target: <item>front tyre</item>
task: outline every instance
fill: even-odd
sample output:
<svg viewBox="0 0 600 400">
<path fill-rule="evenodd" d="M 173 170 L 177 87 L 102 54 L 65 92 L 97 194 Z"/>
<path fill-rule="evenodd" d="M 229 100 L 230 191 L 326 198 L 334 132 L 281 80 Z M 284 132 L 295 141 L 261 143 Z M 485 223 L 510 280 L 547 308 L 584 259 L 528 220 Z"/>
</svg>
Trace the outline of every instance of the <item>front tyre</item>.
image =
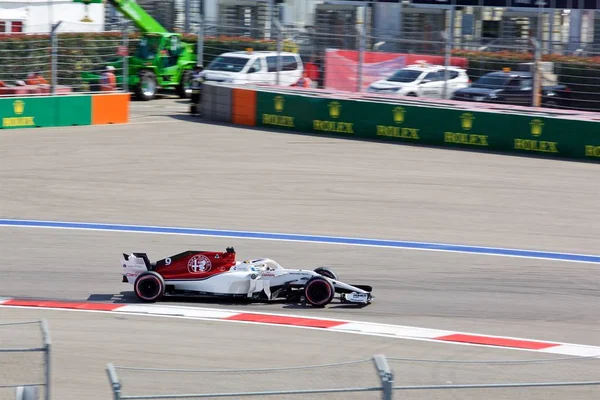
<svg viewBox="0 0 600 400">
<path fill-rule="evenodd" d="M 186 99 L 191 97 L 192 88 L 191 90 L 192 82 L 192 70 L 187 70 L 183 72 L 181 80 L 176 89 L 178 96 L 182 99 Z"/>
<path fill-rule="evenodd" d="M 314 272 L 318 274 L 329 278 L 335 280 L 339 280 L 337 276 L 330 268 L 324 267 L 319 267 L 314 270 Z"/>
<path fill-rule="evenodd" d="M 157 91 L 157 79 L 155 74 L 150 71 L 144 70 L 139 73 L 139 83 L 135 88 L 135 92 L 136 98 L 143 101 L 147 101 L 152 100 L 156 97 Z"/>
<path fill-rule="evenodd" d="M 163 278 L 157 273 L 153 271 L 145 272 L 138 276 L 134 284 L 134 290 L 138 299 L 145 302 L 155 302 L 163 296 L 165 292 L 165 283 Z"/>
<path fill-rule="evenodd" d="M 332 301 L 335 295 L 335 290 L 332 283 L 325 278 L 317 276 L 308 280 L 304 288 L 304 297 L 308 303 L 315 307 L 324 307 Z"/>
</svg>

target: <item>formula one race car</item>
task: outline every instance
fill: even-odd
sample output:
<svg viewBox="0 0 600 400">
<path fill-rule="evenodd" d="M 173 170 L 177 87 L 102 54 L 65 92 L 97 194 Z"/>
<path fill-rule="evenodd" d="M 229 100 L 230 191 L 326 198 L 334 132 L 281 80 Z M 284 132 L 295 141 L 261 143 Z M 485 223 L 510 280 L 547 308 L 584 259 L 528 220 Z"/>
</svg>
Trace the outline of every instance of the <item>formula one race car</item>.
<svg viewBox="0 0 600 400">
<path fill-rule="evenodd" d="M 327 268 L 321 267 L 314 270 L 287 269 L 268 258 L 255 259 L 242 262 L 236 261 L 236 254 L 234 248 L 227 248 L 225 252 L 199 251 L 187 251 L 151 263 L 146 253 L 123 254 L 121 261 L 123 278 L 122 282 L 133 284 L 136 297 L 145 302 L 156 302 L 164 296 L 203 297 L 239 297 L 255 300 L 271 300 L 282 299 L 299 302 L 305 301 L 313 306 L 323 307 L 332 301 L 338 292 L 341 302 L 368 305 L 373 298 L 371 286 L 359 285 L 350 285 L 339 281 L 335 273 Z"/>
</svg>

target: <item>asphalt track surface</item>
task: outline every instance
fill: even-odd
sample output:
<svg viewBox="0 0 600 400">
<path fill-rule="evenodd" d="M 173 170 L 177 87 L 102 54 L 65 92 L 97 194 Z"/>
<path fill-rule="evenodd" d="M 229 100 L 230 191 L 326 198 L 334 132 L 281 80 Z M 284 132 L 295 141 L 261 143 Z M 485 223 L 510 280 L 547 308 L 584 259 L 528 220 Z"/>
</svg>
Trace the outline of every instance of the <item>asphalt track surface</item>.
<svg viewBox="0 0 600 400">
<path fill-rule="evenodd" d="M 132 124 L 125 126 L 0 131 L 0 218 L 136 224 L 365 237 L 597 254 L 599 204 L 598 165 L 354 141 L 235 128 L 189 121 L 184 106 L 168 99 L 154 103 L 133 103 Z M 600 345 L 599 265 L 477 255 L 239 239 L 1 227 L 0 296 L 134 302 L 130 287 L 119 282 L 119 253 L 145 250 L 154 259 L 187 249 L 221 249 L 234 245 L 240 259 L 268 256 L 289 267 L 332 266 L 344 281 L 373 285 L 377 299 L 364 309 L 344 308 L 335 304 L 323 311 L 284 304 L 185 303 L 191 305 L 313 315 L 595 345 Z M 267 367 L 313 364 L 362 359 L 376 353 L 399 357 L 451 360 L 483 360 L 552 358 L 522 352 L 268 327 L 35 310 L 0 309 L 0 321 L 48 317 L 55 342 L 55 366 L 68 374 L 55 373 L 55 395 L 60 399 L 109 397 L 108 384 L 102 369 L 107 362 L 148 367 Z M 507 366 L 405 363 L 393 364 L 399 384 L 577 380 L 600 379 L 599 360 L 571 360 L 559 362 Z M 597 398 L 598 388 L 548 390 L 427 392 L 428 398 L 515 398 Z M 284 375 L 299 385 L 309 380 L 323 386 L 376 383 L 370 364 L 357 368 L 337 368 L 314 377 L 295 373 Z M 257 388 L 257 383 L 282 383 L 268 374 L 234 376 L 228 391 Z M 130 387 L 166 390 L 166 384 L 136 375 L 127 376 Z M 223 390 L 222 384 L 210 377 L 201 391 Z"/>
</svg>

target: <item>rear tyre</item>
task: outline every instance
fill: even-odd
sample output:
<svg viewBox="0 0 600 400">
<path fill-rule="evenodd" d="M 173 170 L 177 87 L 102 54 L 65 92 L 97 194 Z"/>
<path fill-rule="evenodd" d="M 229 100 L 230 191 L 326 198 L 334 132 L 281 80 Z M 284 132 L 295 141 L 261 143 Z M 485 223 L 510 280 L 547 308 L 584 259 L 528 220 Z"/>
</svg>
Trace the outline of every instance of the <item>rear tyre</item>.
<svg viewBox="0 0 600 400">
<path fill-rule="evenodd" d="M 308 303 L 315 307 L 323 307 L 332 301 L 335 295 L 335 290 L 332 283 L 326 279 L 322 277 L 314 277 L 309 279 L 304 288 L 304 297 Z"/>
<path fill-rule="evenodd" d="M 339 280 L 336 274 L 330 269 L 326 267 L 319 267 L 314 270 L 314 272 L 321 275 L 329 278 L 335 280 Z"/>
<path fill-rule="evenodd" d="M 136 280 L 134 284 L 134 290 L 137 298 L 145 302 L 155 302 L 163 296 L 165 292 L 165 283 L 163 278 L 157 273 L 153 271 L 141 273 Z"/>
</svg>

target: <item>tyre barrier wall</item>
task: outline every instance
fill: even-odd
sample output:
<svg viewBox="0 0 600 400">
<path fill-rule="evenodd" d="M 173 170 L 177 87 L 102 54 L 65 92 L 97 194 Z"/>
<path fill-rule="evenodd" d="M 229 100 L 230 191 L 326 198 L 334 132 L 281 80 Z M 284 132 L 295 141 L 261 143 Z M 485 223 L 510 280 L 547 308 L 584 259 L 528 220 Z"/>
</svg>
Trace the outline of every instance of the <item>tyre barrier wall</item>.
<svg viewBox="0 0 600 400">
<path fill-rule="evenodd" d="M 78 126 L 125 123 L 129 122 L 129 113 L 130 93 L 111 93 L 109 94 L 87 95 L 32 96 L 0 98 L 0 128 L 7 129 L 41 127 Z"/>
<path fill-rule="evenodd" d="M 537 109 L 528 110 L 524 107 L 495 107 L 503 111 L 477 103 L 466 105 L 453 102 L 435 102 L 397 100 L 366 95 L 351 95 L 339 93 L 308 91 L 297 89 L 249 87 L 206 83 L 203 90 L 202 103 L 205 119 L 239 125 L 272 128 L 303 133 L 331 135 L 349 138 L 366 139 L 441 147 L 483 150 L 507 154 L 534 155 L 600 162 L 600 115 L 591 113 L 568 113 L 563 110 Z"/>
</svg>

